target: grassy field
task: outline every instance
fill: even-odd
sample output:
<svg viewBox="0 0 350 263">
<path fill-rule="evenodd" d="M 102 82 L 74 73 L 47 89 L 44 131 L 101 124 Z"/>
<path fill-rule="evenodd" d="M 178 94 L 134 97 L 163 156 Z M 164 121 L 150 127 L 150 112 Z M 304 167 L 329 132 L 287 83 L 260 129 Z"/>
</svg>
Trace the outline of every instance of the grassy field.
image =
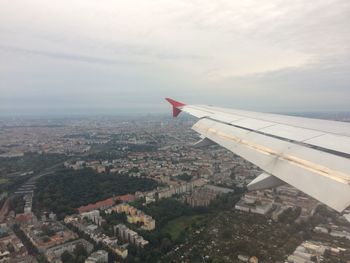
<svg viewBox="0 0 350 263">
<path fill-rule="evenodd" d="M 0 178 L 0 185 L 3 184 L 4 184 L 8 183 L 9 180 L 4 178 Z"/>
<path fill-rule="evenodd" d="M 193 223 L 198 223 L 204 220 L 207 217 L 204 215 L 196 215 L 192 216 L 182 216 L 173 220 L 170 221 L 163 227 L 162 232 L 164 234 L 169 234 L 171 237 L 174 242 L 178 239 L 180 235 L 186 231 L 191 229 Z"/>
</svg>

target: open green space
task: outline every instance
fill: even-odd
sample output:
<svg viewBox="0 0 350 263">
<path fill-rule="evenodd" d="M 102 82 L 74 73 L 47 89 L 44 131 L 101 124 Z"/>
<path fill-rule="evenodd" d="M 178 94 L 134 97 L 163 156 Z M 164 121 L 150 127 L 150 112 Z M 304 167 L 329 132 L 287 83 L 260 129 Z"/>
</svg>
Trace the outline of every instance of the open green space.
<svg viewBox="0 0 350 263">
<path fill-rule="evenodd" d="M 162 229 L 161 231 L 164 235 L 168 234 L 170 235 L 172 240 L 175 241 L 179 240 L 180 235 L 186 234 L 186 232 L 189 232 L 193 229 L 191 228 L 206 219 L 206 215 L 195 215 L 193 216 L 182 216 L 173 220 L 169 221 Z"/>
<path fill-rule="evenodd" d="M 128 246 L 129 254 L 126 262 L 146 262 L 150 263 L 169 262 L 174 262 L 168 259 L 163 260 L 162 258 L 176 245 L 180 244 L 194 233 L 198 229 L 204 227 L 206 223 L 214 214 L 209 212 L 207 208 L 190 207 L 179 200 L 175 198 L 168 198 L 152 203 L 147 206 L 143 206 L 138 202 L 133 202 L 133 205 L 137 206 L 147 214 L 152 216 L 156 221 L 156 229 L 152 231 L 142 231 L 139 229 L 134 228 L 140 235 L 150 242 L 149 246 L 143 250 L 138 250 L 132 246 Z M 129 224 L 130 229 L 134 227 Z"/>
<path fill-rule="evenodd" d="M 5 178 L 0 178 L 0 185 L 3 184 L 5 184 L 9 182 L 9 180 Z"/>
</svg>

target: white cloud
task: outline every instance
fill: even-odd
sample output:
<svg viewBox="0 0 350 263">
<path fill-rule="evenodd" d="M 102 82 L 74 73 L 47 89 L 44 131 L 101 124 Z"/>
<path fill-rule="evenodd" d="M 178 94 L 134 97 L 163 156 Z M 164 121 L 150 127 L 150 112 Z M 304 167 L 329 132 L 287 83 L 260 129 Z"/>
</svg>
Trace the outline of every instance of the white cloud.
<svg viewBox="0 0 350 263">
<path fill-rule="evenodd" d="M 330 107 L 337 104 L 338 98 L 346 98 L 350 80 L 341 73 L 349 71 L 350 67 L 346 60 L 350 53 L 350 32 L 348 28 L 350 21 L 350 2 L 345 0 L 294 1 L 274 0 L 253 1 L 211 0 L 147 0 L 108 0 L 50 1 L 40 0 L 22 1 L 18 0 L 6 1 L 2 0 L 0 12 L 0 63 L 0 90 L 6 97 L 7 105 L 19 98 L 41 97 L 36 93 L 41 90 L 47 100 L 51 96 L 61 96 L 58 103 L 74 103 L 63 98 L 69 94 L 83 94 L 88 88 L 90 99 L 75 98 L 77 104 L 84 106 L 95 101 L 96 105 L 114 105 L 107 97 L 124 94 L 124 89 L 145 96 L 151 92 L 167 95 L 184 93 L 192 98 L 200 93 L 203 98 L 222 97 L 214 93 L 218 90 L 240 98 L 263 98 L 268 105 L 275 102 L 270 98 L 263 93 L 279 94 L 281 89 L 288 91 L 294 89 L 308 97 L 321 89 L 318 106 L 325 101 L 327 94 L 332 93 Z M 299 96 L 293 95 L 283 103 L 289 107 L 294 105 Z M 150 105 L 155 103 L 155 99 L 148 98 Z"/>
</svg>

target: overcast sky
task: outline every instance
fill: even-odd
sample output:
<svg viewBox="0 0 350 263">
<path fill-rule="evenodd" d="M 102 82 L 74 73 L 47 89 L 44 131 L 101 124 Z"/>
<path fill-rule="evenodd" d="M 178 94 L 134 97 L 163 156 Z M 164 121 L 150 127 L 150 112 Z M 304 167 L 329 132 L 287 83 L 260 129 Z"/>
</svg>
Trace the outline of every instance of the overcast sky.
<svg viewBox="0 0 350 263">
<path fill-rule="evenodd" d="M 350 0 L 344 0 L 258 0 L 254 1 L 234 0 L 126 0 L 61 0 L 57 1 L 39 0 L 0 0 L 0 114 L 94 114 L 109 113 L 164 112 L 169 109 L 163 97 L 171 97 L 188 103 L 207 104 L 252 110 L 285 112 L 296 111 L 350 111 Z"/>
</svg>

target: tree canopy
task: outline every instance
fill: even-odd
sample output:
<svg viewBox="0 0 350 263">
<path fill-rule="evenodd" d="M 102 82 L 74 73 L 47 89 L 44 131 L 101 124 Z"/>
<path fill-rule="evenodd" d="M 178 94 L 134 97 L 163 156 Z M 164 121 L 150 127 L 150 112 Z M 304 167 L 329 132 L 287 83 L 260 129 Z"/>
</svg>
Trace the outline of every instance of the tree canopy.
<svg viewBox="0 0 350 263">
<path fill-rule="evenodd" d="M 69 170 L 60 171 L 54 174 L 40 178 L 37 182 L 37 188 L 34 202 L 36 210 L 51 210 L 57 213 L 58 217 L 62 218 L 67 214 L 74 213 L 76 208 L 108 198 L 113 196 L 122 195 L 139 191 L 146 191 L 154 189 L 159 184 L 155 181 L 150 179 L 142 178 L 130 177 L 126 175 L 115 175 L 107 173 L 98 174 L 90 168 L 77 171 Z"/>
</svg>

